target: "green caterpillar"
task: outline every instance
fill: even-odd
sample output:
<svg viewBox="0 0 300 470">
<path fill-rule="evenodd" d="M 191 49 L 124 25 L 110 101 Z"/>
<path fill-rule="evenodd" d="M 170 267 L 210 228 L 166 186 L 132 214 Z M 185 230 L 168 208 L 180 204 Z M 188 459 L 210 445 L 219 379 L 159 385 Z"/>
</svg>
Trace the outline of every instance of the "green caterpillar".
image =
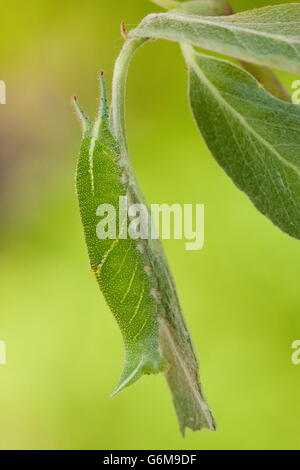
<svg viewBox="0 0 300 470">
<path fill-rule="evenodd" d="M 182 432 L 187 426 L 195 430 L 204 427 L 215 429 L 214 421 L 210 411 L 201 393 L 198 381 L 198 366 L 187 328 L 183 319 L 174 283 L 158 240 L 125 238 L 121 235 L 128 229 L 129 220 L 120 218 L 119 198 L 126 196 L 131 203 L 145 203 L 127 158 L 120 149 L 119 143 L 112 134 L 107 108 L 105 85 L 102 73 L 100 77 L 101 91 L 101 104 L 98 116 L 93 125 L 83 112 L 75 98 L 74 102 L 84 130 L 77 170 L 76 183 L 80 212 L 92 271 L 119 326 L 123 337 L 126 355 L 124 368 L 119 385 L 114 393 L 135 382 L 144 374 L 153 374 L 164 371 L 171 389 Z M 102 204 L 110 204 L 115 208 L 118 224 L 117 236 L 113 239 L 98 239 L 96 228 L 99 222 L 98 207 Z"/>
</svg>

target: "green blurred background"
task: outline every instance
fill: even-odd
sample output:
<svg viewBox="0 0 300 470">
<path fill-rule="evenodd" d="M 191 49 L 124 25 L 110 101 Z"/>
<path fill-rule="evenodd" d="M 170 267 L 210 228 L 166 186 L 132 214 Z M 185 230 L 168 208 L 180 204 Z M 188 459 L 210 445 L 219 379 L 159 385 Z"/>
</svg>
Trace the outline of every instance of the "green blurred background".
<svg viewBox="0 0 300 470">
<path fill-rule="evenodd" d="M 108 396 L 117 384 L 123 363 L 123 350 L 121 336 L 89 270 L 74 189 L 74 174 L 81 132 L 69 99 L 75 92 L 89 114 L 95 116 L 97 104 L 97 73 L 103 69 L 109 83 L 114 61 L 123 42 L 118 30 L 122 19 L 130 28 L 148 13 L 160 10 L 146 0 L 26 1 L 2 2 L 0 39 L 1 77 L 7 83 L 7 104 L 0 106 L 0 175 L 1 219 L 0 262 L 1 268 L 0 339 L 7 343 L 7 365 L 0 365 L 0 449 L 300 449 L 299 410 L 300 367 L 291 364 L 291 342 L 300 338 L 299 287 L 300 244 L 282 233 L 257 212 L 245 196 L 239 192 L 210 156 L 193 122 L 187 102 L 187 83 L 183 60 L 176 44 L 161 41 L 149 43 L 136 54 L 129 76 L 127 114 L 130 151 L 139 180 L 149 203 L 204 203 L 206 208 L 206 244 L 201 252 L 184 251 L 184 241 L 169 241 L 164 244 L 176 281 L 182 304 L 201 363 L 201 376 L 207 398 L 216 415 L 218 432 L 187 433 L 185 440 L 181 437 L 164 376 L 146 377 L 111 400 Z M 279 3 L 275 1 L 232 0 L 235 11 Z M 280 75 L 290 89 L 294 76 Z"/>
</svg>

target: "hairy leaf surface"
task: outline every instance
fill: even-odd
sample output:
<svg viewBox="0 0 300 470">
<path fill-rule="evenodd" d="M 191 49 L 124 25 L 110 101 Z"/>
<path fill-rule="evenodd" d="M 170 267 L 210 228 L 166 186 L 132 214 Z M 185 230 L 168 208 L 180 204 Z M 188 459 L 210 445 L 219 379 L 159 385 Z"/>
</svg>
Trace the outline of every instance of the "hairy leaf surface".
<svg viewBox="0 0 300 470">
<path fill-rule="evenodd" d="M 201 16 L 182 13 L 174 10 L 164 13 L 148 15 L 137 28 L 133 29 L 129 34 L 133 37 L 144 37 L 159 38 L 188 43 L 213 51 L 234 57 L 238 59 L 294 73 L 300 73 L 300 3 L 289 4 L 265 7 L 227 16 Z"/>
<path fill-rule="evenodd" d="M 182 45 L 183 50 L 189 70 L 190 84 L 190 100 L 195 119 L 212 153 L 218 162 L 240 189 L 246 192 L 257 208 L 284 231 L 296 238 L 300 237 L 300 107 L 277 99 L 264 90 L 260 84 L 248 73 L 229 62 L 197 53 L 188 45 Z"/>
</svg>

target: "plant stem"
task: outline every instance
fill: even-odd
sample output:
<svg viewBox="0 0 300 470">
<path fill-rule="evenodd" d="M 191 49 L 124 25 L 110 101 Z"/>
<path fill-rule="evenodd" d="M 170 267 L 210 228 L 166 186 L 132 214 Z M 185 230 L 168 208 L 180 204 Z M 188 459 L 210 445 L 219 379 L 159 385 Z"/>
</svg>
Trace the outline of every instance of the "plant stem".
<svg viewBox="0 0 300 470">
<path fill-rule="evenodd" d="M 149 39 L 145 38 L 128 38 L 124 44 L 122 49 L 116 61 L 114 69 L 112 85 L 111 121 L 111 127 L 113 135 L 119 143 L 122 153 L 127 155 L 127 142 L 125 128 L 125 107 L 126 85 L 129 65 L 135 51 Z"/>
<path fill-rule="evenodd" d="M 111 129 L 114 136 L 119 143 L 122 154 L 128 158 L 128 153 L 125 123 L 125 108 L 126 86 L 129 65 L 134 54 L 137 49 L 146 42 L 150 38 L 132 38 L 128 36 L 115 63 L 112 85 L 111 117 Z M 183 5 L 179 2 L 167 0 L 157 1 L 155 0 L 154 2 L 166 8 L 171 8 L 171 3 L 173 7 Z M 207 0 L 204 0 L 204 11 L 207 7 L 208 12 L 202 12 L 202 14 L 207 14 L 212 13 L 210 4 L 207 5 Z M 215 5 L 216 0 L 213 0 L 213 5 Z M 225 0 L 220 0 L 223 5 Z M 215 15 L 216 12 L 213 10 Z"/>
</svg>

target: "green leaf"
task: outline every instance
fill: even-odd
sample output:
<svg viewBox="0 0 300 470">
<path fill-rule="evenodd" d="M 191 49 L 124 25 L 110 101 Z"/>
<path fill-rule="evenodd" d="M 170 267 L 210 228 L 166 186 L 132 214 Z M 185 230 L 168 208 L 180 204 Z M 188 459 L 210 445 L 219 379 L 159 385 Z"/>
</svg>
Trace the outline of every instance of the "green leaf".
<svg viewBox="0 0 300 470">
<path fill-rule="evenodd" d="M 179 8 L 173 9 L 172 13 L 183 13 L 191 15 L 204 16 L 213 16 L 232 15 L 233 12 L 226 0 L 190 0 L 192 1 L 183 2 Z M 278 98 L 282 99 L 289 102 L 292 101 L 287 91 L 273 71 L 266 67 L 240 60 L 241 65 L 255 77 L 265 88 L 265 89 Z"/>
<path fill-rule="evenodd" d="M 300 73 L 300 3 L 266 7 L 228 16 L 218 17 L 190 15 L 173 11 L 164 13 L 148 15 L 137 28 L 133 29 L 129 34 L 133 37 L 144 37 L 159 38 L 188 43 L 242 60 L 294 73 Z"/>
<path fill-rule="evenodd" d="M 240 63 L 243 67 L 246 70 L 258 80 L 264 87 L 267 91 L 276 97 L 282 100 L 286 101 L 291 102 L 291 98 L 287 90 L 272 70 L 264 66 L 259 65 L 243 61 L 240 61 Z"/>
<path fill-rule="evenodd" d="M 165 9 L 170 9 L 178 7 L 180 4 L 180 2 L 172 0 L 151 0 L 152 2 Z"/>
<path fill-rule="evenodd" d="M 183 319 L 174 283 L 159 240 L 127 239 L 117 235 L 112 239 L 98 239 L 96 229 L 99 219 L 97 209 L 100 204 L 111 204 L 115 209 L 118 221 L 117 234 L 124 233 L 123 226 L 127 231 L 130 221 L 120 217 L 119 198 L 127 196 L 129 203 L 144 203 L 144 199 L 140 191 L 129 163 L 128 156 L 124 154 L 119 143 L 112 134 L 107 113 L 104 85 L 102 77 L 102 108 L 93 126 L 75 101 L 76 107 L 83 125 L 83 138 L 78 162 L 76 182 L 81 216 L 92 270 L 111 310 L 117 321 L 123 336 L 126 356 L 124 368 L 119 385 L 115 393 L 139 379 L 143 374 L 153 374 L 164 371 L 173 394 L 173 399 L 183 434 L 186 427 L 196 430 L 203 428 L 215 429 L 214 420 L 201 392 L 198 377 L 198 364 L 191 342 L 188 330 Z"/>
<path fill-rule="evenodd" d="M 300 108 L 296 105 L 284 102 L 274 97 L 264 90 L 258 82 L 248 73 L 229 62 L 197 53 L 188 45 L 182 45 L 183 50 L 189 70 L 190 84 L 190 100 L 195 119 L 213 156 L 241 190 L 246 192 L 257 208 L 285 232 L 296 238 L 300 237 Z"/>
<path fill-rule="evenodd" d="M 185 1 L 178 6 L 177 8 L 172 10 L 172 13 L 182 13 L 190 15 L 209 16 L 214 16 L 227 15 L 232 14 L 232 10 L 226 0 L 192 0 L 188 1 Z"/>
</svg>

